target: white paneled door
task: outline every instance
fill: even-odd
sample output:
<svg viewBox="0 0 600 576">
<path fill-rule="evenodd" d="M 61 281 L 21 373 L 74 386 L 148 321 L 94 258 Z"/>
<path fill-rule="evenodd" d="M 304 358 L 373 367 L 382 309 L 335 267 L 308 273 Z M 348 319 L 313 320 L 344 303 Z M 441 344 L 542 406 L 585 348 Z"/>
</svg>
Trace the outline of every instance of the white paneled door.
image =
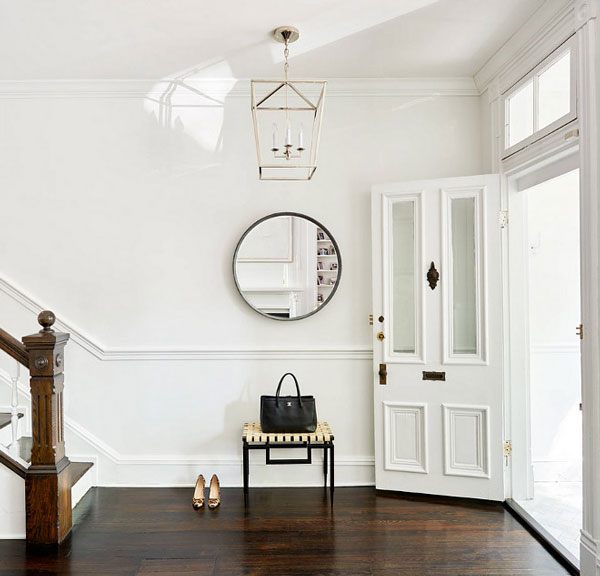
<svg viewBox="0 0 600 576">
<path fill-rule="evenodd" d="M 503 500 L 502 369 L 502 306 L 500 180 L 496 174 L 374 186 L 372 198 L 373 278 L 374 395 L 376 458 L 376 485 L 378 489 L 499 500 Z"/>
</svg>

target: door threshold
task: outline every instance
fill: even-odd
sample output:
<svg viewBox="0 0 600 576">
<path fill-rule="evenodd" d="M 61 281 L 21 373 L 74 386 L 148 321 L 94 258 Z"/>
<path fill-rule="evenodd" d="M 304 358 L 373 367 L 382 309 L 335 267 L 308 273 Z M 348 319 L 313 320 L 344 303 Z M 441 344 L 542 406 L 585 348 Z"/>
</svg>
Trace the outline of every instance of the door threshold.
<svg viewBox="0 0 600 576">
<path fill-rule="evenodd" d="M 509 498 L 505 500 L 504 506 L 552 555 L 556 560 L 568 570 L 569 574 L 578 576 L 580 575 L 579 560 L 538 522 L 535 518 L 514 500 Z"/>
</svg>

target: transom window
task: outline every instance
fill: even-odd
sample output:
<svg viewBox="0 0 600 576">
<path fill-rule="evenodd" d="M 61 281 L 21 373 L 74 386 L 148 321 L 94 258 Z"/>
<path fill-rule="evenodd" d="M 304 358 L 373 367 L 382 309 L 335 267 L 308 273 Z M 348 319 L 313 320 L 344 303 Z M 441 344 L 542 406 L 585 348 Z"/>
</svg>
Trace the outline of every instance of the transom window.
<svg viewBox="0 0 600 576">
<path fill-rule="evenodd" d="M 509 155 L 563 126 L 576 118 L 576 87 L 574 53 L 575 49 L 572 42 L 567 42 L 548 57 L 510 89 L 504 96 L 505 114 L 504 157 Z"/>
</svg>

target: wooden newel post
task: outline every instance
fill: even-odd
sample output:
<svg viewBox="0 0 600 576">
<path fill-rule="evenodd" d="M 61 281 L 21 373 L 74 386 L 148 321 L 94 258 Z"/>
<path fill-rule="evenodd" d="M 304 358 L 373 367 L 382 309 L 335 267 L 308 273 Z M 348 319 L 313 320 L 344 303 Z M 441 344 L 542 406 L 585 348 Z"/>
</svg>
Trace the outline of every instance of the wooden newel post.
<svg viewBox="0 0 600 576">
<path fill-rule="evenodd" d="M 72 525 L 71 488 L 68 467 L 70 463 L 65 455 L 63 401 L 62 396 L 64 384 L 64 348 L 69 338 L 69 334 L 56 332 L 51 328 L 55 321 L 55 315 L 49 311 L 42 311 L 37 318 L 42 328 L 40 332 L 21 338 L 29 354 L 29 361 L 32 413 L 32 431 L 33 441 L 30 467 L 27 472 L 25 483 L 26 493 L 26 533 L 28 543 L 51 544 L 60 543 L 69 533 Z"/>
</svg>

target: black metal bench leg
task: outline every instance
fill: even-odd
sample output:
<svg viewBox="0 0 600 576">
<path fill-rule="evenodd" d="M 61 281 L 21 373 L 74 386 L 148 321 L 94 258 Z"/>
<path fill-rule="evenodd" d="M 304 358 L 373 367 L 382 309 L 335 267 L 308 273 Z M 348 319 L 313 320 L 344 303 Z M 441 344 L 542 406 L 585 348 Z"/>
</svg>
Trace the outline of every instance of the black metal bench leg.
<svg viewBox="0 0 600 576">
<path fill-rule="evenodd" d="M 244 443 L 243 448 L 243 472 L 244 494 L 244 501 L 245 505 L 247 504 L 249 483 L 249 451 L 248 447 L 246 443 Z"/>
<path fill-rule="evenodd" d="M 323 452 L 323 465 L 324 483 L 324 487 L 327 488 L 327 484 L 328 464 L 328 448 L 329 447 L 325 446 Z"/>
<path fill-rule="evenodd" d="M 333 506 L 335 484 L 334 479 L 334 467 L 335 463 L 334 454 L 334 445 L 331 441 L 330 450 L 330 489 L 331 503 Z"/>
</svg>

